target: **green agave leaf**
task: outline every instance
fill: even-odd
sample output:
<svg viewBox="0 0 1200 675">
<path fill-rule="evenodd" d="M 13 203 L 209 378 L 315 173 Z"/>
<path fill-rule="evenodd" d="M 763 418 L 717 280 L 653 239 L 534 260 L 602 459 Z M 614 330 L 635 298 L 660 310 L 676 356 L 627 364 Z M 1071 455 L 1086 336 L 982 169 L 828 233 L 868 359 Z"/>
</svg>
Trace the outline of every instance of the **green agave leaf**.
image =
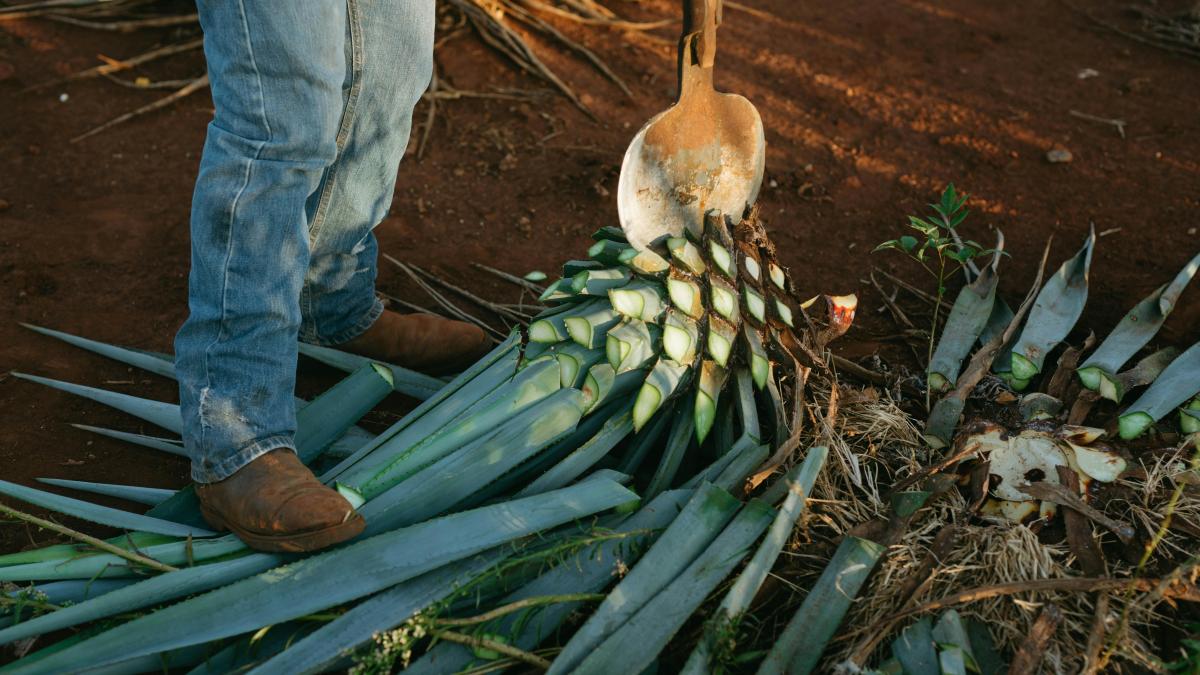
<svg viewBox="0 0 1200 675">
<path fill-rule="evenodd" d="M 740 503 L 725 491 L 710 484 L 702 484 L 687 504 L 637 564 L 633 566 L 575 634 L 555 659 L 547 674 L 572 673 L 603 643 L 616 632 L 654 597 L 688 568 L 689 564 L 706 550 L 739 510 Z M 615 669 L 607 672 L 639 672 L 639 669 Z"/>
<path fill-rule="evenodd" d="M 600 239 L 588 249 L 588 256 L 606 265 L 613 266 L 620 264 L 620 255 L 631 247 L 623 241 L 615 241 L 611 239 Z"/>
<path fill-rule="evenodd" d="M 604 269 L 606 265 L 594 260 L 571 260 L 564 263 L 562 275 L 564 279 L 571 279 L 577 274 L 582 271 L 589 270 Z"/>
<path fill-rule="evenodd" d="M 1191 347 L 1170 363 L 1158 378 L 1150 386 L 1119 418 L 1120 436 L 1127 441 L 1140 435 L 1151 425 L 1200 392 L 1200 342 Z"/>
<path fill-rule="evenodd" d="M 1065 262 L 1039 292 L 1020 336 L 1015 342 L 1012 349 L 1012 373 L 1017 380 L 1028 380 L 1040 373 L 1046 357 L 1069 333 L 1082 313 L 1088 294 L 1088 275 L 1096 236 L 1093 228 L 1080 251 L 1073 257 Z"/>
<path fill-rule="evenodd" d="M 963 361 L 984 329 L 993 311 L 998 280 L 996 269 L 1000 256 L 998 251 L 993 257 L 993 263 L 985 268 L 975 280 L 960 291 L 951 310 L 934 354 L 927 370 L 929 387 L 939 393 L 952 386 L 957 378 Z"/>
<path fill-rule="evenodd" d="M 722 368 L 728 364 L 737 336 L 737 330 L 733 325 L 721 317 L 714 316 L 709 319 L 709 329 L 706 344 L 706 351 Z"/>
<path fill-rule="evenodd" d="M 139 531 L 181 537 L 202 537 L 215 535 L 215 533 L 205 529 L 106 507 L 0 480 L 0 493 L 23 501 L 67 515 L 103 525 L 131 531 Z"/>
<path fill-rule="evenodd" d="M 685 396 L 683 401 L 676 407 L 670 433 L 659 464 L 646 489 L 644 498 L 649 499 L 670 488 L 680 467 L 684 456 L 691 443 L 694 430 L 694 415 L 695 399 Z"/>
<path fill-rule="evenodd" d="M 610 673 L 639 673 L 651 663 L 704 600 L 745 557 L 754 541 L 765 531 L 775 516 L 774 510 L 756 499 L 743 507 L 729 524 L 702 553 L 618 629 L 614 631 L 571 671 L 579 675 L 606 675 Z"/>
<path fill-rule="evenodd" d="M 189 671 L 186 675 L 226 675 L 230 673 L 243 673 L 256 666 L 261 665 L 312 633 L 317 627 L 313 622 L 298 621 L 270 627 L 265 632 L 259 631 L 231 641 L 228 645 L 215 653 L 210 652 L 196 667 Z M 161 666 L 152 666 L 146 670 L 161 670 Z"/>
<path fill-rule="evenodd" d="M 365 596 L 517 538 L 617 506 L 635 495 L 612 481 L 589 481 L 563 490 L 456 514 L 376 536 L 332 551 L 300 560 L 165 608 L 133 620 L 26 667 L 16 663 L 13 673 L 55 673 L 84 668 L 95 668 L 139 656 L 229 637 L 295 618 Z"/>
<path fill-rule="evenodd" d="M 517 494 L 518 497 L 542 493 L 565 486 L 580 476 L 602 459 L 622 440 L 634 431 L 634 426 L 631 413 L 627 406 L 624 411 L 606 421 L 600 431 L 560 462 L 540 476 Z"/>
<path fill-rule="evenodd" d="M 1200 253 L 1176 275 L 1173 281 L 1160 287 L 1140 302 L 1129 312 L 1089 358 L 1076 371 L 1082 383 L 1091 390 L 1099 390 L 1102 386 L 1101 379 L 1115 380 L 1118 370 L 1156 335 L 1175 305 L 1179 296 L 1200 268 Z"/>
<path fill-rule="evenodd" d="M 705 359 L 700 365 L 694 406 L 695 430 L 698 443 L 704 443 L 715 422 L 719 395 L 725 384 L 729 372 L 717 362 Z"/>
<path fill-rule="evenodd" d="M 466 499 L 522 462 L 536 454 L 573 430 L 580 419 L 582 394 L 575 390 L 561 390 L 519 414 L 494 433 L 447 456 L 368 501 L 361 511 L 367 522 L 365 536 L 397 527 L 404 526 L 438 515 Z"/>
<path fill-rule="evenodd" d="M 588 371 L 591 367 L 605 358 L 604 349 L 587 349 L 574 342 L 565 342 L 550 346 L 546 353 L 555 357 L 560 368 L 560 383 L 563 388 L 579 388 L 583 386 Z"/>
<path fill-rule="evenodd" d="M 695 359 L 697 351 L 700 346 L 700 328 L 697 322 L 676 309 L 671 309 L 667 314 L 663 326 L 662 341 L 664 354 L 669 358 L 681 364 L 691 366 Z"/>
<path fill-rule="evenodd" d="M 742 427 L 743 433 L 756 440 L 762 440 L 763 435 L 760 426 L 757 406 L 754 393 L 752 375 L 748 368 L 736 368 L 734 372 L 737 397 L 737 408 Z"/>
<path fill-rule="evenodd" d="M 614 226 L 602 226 L 592 234 L 593 240 L 599 241 L 604 240 L 608 240 L 619 243 L 627 243 L 627 238 L 622 228 Z"/>
<path fill-rule="evenodd" d="M 352 373 L 377 363 L 388 371 L 388 384 L 394 391 L 419 400 L 428 399 L 447 385 L 445 381 L 415 371 L 391 364 L 375 362 L 370 359 L 331 348 L 303 343 L 298 343 L 299 353 L 320 362 L 343 371 Z"/>
<path fill-rule="evenodd" d="M 670 262 L 651 249 L 637 250 L 632 248 L 620 254 L 619 261 L 626 265 L 634 272 L 642 276 L 661 277 L 670 271 Z"/>
<path fill-rule="evenodd" d="M 732 445 L 728 451 L 722 454 L 713 462 L 701 470 L 682 485 L 681 488 L 694 489 L 703 482 L 717 483 L 718 479 L 725 477 L 734 472 L 727 472 L 730 466 L 736 462 L 744 455 L 748 454 L 758 456 L 760 445 L 756 440 L 747 435 L 743 434 Z M 736 484 L 746 477 L 748 471 L 731 483 L 727 481 L 728 487 L 721 485 L 723 489 L 732 490 Z"/>
<path fill-rule="evenodd" d="M 737 290 L 731 285 L 717 277 L 709 278 L 710 300 L 712 310 L 735 325 L 741 322 L 740 304 Z"/>
<path fill-rule="evenodd" d="M 567 594 L 598 592 L 610 584 L 621 568 L 637 564 L 645 545 L 679 516 L 692 492 L 688 490 L 675 490 L 664 493 L 640 509 L 613 530 L 617 534 L 644 533 L 630 538 L 603 542 L 564 560 L 526 585 L 495 603 L 502 605 L 531 598 Z M 554 634 L 567 617 L 581 608 L 582 603 L 570 602 L 545 606 L 532 615 L 509 615 L 486 626 L 488 632 L 509 637 L 510 644 L 529 651 Z M 452 643 L 442 642 L 404 671 L 408 675 L 424 675 L 462 671 L 475 659 L 471 650 Z"/>
<path fill-rule="evenodd" d="M 0 555 L 0 567 L 11 565 L 19 565 L 50 560 L 60 561 L 98 553 L 94 548 L 80 543 L 52 545 L 30 550 Z M 106 540 L 108 543 L 126 550 L 175 541 L 179 538 L 164 535 L 141 532 L 129 532 Z"/>
<path fill-rule="evenodd" d="M 712 482 L 716 485 L 730 491 L 740 491 L 744 482 L 749 475 L 768 458 L 770 451 L 769 446 L 760 444 L 752 446 L 735 456 L 729 464 Z"/>
<path fill-rule="evenodd" d="M 37 478 L 38 481 L 45 484 L 128 500 L 138 503 L 152 506 L 157 505 L 174 494 L 175 490 L 126 485 L 71 480 L 51 478 Z"/>
<path fill-rule="evenodd" d="M 694 319 L 699 320 L 705 317 L 703 302 L 703 294 L 699 284 L 690 277 L 673 269 L 666 283 L 666 288 L 671 305 L 680 311 Z"/>
<path fill-rule="evenodd" d="M 139 434 L 80 424 L 71 424 L 73 427 L 108 437 L 132 443 L 182 457 L 188 456 L 180 441 L 176 441 Z"/>
<path fill-rule="evenodd" d="M 1191 434 L 1200 432 L 1200 397 L 1197 397 L 1180 409 L 1180 423 L 1181 431 L 1186 434 Z"/>
<path fill-rule="evenodd" d="M 609 290 L 622 287 L 629 283 L 632 277 L 631 271 L 625 267 L 581 270 L 572 277 L 572 287 L 576 294 L 595 296 L 605 296 Z"/>
<path fill-rule="evenodd" d="M 673 421 L 675 404 L 673 399 L 660 408 L 660 412 L 651 419 L 648 425 L 637 432 L 629 444 L 623 457 L 618 465 L 618 470 L 627 473 L 636 473 L 651 449 L 657 446 L 658 440 L 667 429 L 668 425 Z"/>
<path fill-rule="evenodd" d="M 120 347 L 63 332 L 21 322 L 22 326 L 37 333 L 54 338 L 83 349 L 170 379 L 175 379 L 175 370 L 172 357 L 143 351 Z"/>
<path fill-rule="evenodd" d="M 892 644 L 892 654 L 901 664 L 906 674 L 919 675 L 940 675 L 941 671 L 938 653 L 933 639 L 931 621 L 927 616 L 906 627 Z"/>
<path fill-rule="evenodd" d="M 366 457 L 375 454 L 375 450 L 386 444 L 393 449 L 408 448 L 459 417 L 482 400 L 487 400 L 501 385 L 510 381 L 518 370 L 520 355 L 518 348 L 519 335 L 515 332 L 503 343 L 475 364 L 455 378 L 434 396 L 424 401 L 413 410 L 376 437 L 373 441 L 359 449 L 321 476 L 321 480 L 326 483 L 350 470 Z M 379 462 L 384 458 L 377 456 L 372 461 Z"/>
<path fill-rule="evenodd" d="M 337 439 L 351 429 L 355 423 L 393 391 L 392 373 L 384 366 L 369 362 L 319 396 L 310 404 L 297 413 L 297 428 L 295 439 L 298 456 L 307 464 L 314 460 Z"/>
<path fill-rule="evenodd" d="M 130 585 L 138 581 L 134 579 L 87 579 L 85 580 L 65 580 L 38 584 L 34 587 L 37 592 L 45 596 L 47 602 L 58 605 L 76 604 L 85 600 L 98 597 L 107 593 Z M 9 592 L 9 597 L 14 597 L 22 591 Z"/>
<path fill-rule="evenodd" d="M 0 631 L 0 645 L 151 606 L 188 595 L 205 591 L 225 585 L 280 565 L 285 557 L 261 553 L 248 555 L 217 563 L 181 569 L 177 571 L 159 575 L 123 588 L 117 589 L 98 597 L 36 617 Z M 28 664 L 22 661 L 19 665 L 24 669 Z M 16 669 L 17 663 L 8 668 Z"/>
<path fill-rule="evenodd" d="M 805 510 L 806 500 L 827 457 L 827 448 L 815 447 L 810 450 L 803 463 L 793 468 L 779 482 L 787 488 L 787 495 L 768 531 L 753 556 L 722 600 L 716 611 L 716 616 L 710 620 L 708 628 L 689 657 L 680 674 L 688 675 L 710 672 L 713 646 L 717 637 L 712 627 L 738 621 L 749 609 L 752 601 L 766 579 L 791 535 L 797 521 Z"/>
<path fill-rule="evenodd" d="M 0 581 L 84 580 L 106 578 L 127 578 L 145 575 L 146 570 L 132 565 L 126 559 L 107 553 L 93 553 L 65 560 L 53 560 L 23 565 L 0 567 Z M 172 566 L 181 567 L 247 550 L 245 545 L 233 535 L 223 537 L 185 542 L 171 542 L 137 549 L 139 554 Z"/>
<path fill-rule="evenodd" d="M 396 436 L 337 477 L 338 486 L 352 490 L 368 500 L 409 477 L 422 468 L 495 431 L 502 425 L 511 425 L 512 418 L 561 389 L 561 368 L 555 359 L 547 359 L 529 366 L 510 381 L 500 386 L 483 400 L 406 447 L 402 444 L 413 438 L 418 427 L 413 427 L 414 432 Z"/>
<path fill-rule="evenodd" d="M 1134 367 L 1111 378 L 1102 372 L 1099 378 L 1099 392 L 1102 397 L 1119 403 L 1130 390 L 1148 385 L 1155 381 L 1165 368 L 1179 355 L 1180 351 L 1174 347 L 1167 347 L 1151 354 L 1140 360 Z"/>
<path fill-rule="evenodd" d="M 182 423 L 179 411 L 179 406 L 136 397 L 114 392 L 22 373 L 13 371 L 12 375 L 18 378 L 42 384 L 58 390 L 77 395 L 130 414 L 175 433 L 181 433 Z"/>
<path fill-rule="evenodd" d="M 370 641 L 375 634 L 392 629 L 427 607 L 453 594 L 462 586 L 504 559 L 512 551 L 503 548 L 437 569 L 395 586 L 359 603 L 337 618 L 309 634 L 250 671 L 256 675 L 294 675 L 324 672 L 332 668 L 345 654 Z"/>
<path fill-rule="evenodd" d="M 658 356 L 659 328 L 638 320 L 626 320 L 609 331 L 606 344 L 606 353 L 609 363 L 618 374 L 645 367 Z"/>
<path fill-rule="evenodd" d="M 560 312 L 532 321 L 528 328 L 529 339 L 533 342 L 540 343 L 556 343 L 571 339 L 565 323 L 568 318 L 586 316 L 596 311 L 608 307 L 607 303 L 599 299 L 593 299 L 575 306 L 566 311 Z"/>
<path fill-rule="evenodd" d="M 812 672 L 849 607 L 886 548 L 872 541 L 847 535 L 842 541 L 834 555 L 796 613 L 776 640 L 775 645 L 757 671 L 758 675 L 796 675 Z"/>
<path fill-rule="evenodd" d="M 540 303 L 547 304 L 577 300 L 573 289 L 571 280 L 564 278 L 555 281 L 546 287 L 546 288 L 538 298 Z"/>
</svg>

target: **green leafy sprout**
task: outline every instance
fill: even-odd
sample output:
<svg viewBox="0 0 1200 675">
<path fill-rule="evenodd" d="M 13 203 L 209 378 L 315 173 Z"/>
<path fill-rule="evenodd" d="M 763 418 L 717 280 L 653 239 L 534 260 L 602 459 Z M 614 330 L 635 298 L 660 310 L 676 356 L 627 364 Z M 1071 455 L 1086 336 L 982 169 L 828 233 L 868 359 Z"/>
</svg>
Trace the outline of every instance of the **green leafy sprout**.
<svg viewBox="0 0 1200 675">
<path fill-rule="evenodd" d="M 918 263 L 937 282 L 936 297 L 928 338 L 926 367 L 932 361 L 941 309 L 946 292 L 946 281 L 958 269 L 969 270 L 972 259 L 995 253 L 995 249 L 988 249 L 974 240 L 963 240 L 956 231 L 970 213 L 965 207 L 969 194 L 958 192 L 951 182 L 943 191 L 938 203 L 929 205 L 933 211 L 932 215 L 925 217 L 908 215 L 909 227 L 917 232 L 917 236 L 906 234 L 898 238 L 880 243 L 873 252 L 888 250 L 899 251 Z M 926 387 L 926 408 L 930 405 L 930 390 Z"/>
</svg>

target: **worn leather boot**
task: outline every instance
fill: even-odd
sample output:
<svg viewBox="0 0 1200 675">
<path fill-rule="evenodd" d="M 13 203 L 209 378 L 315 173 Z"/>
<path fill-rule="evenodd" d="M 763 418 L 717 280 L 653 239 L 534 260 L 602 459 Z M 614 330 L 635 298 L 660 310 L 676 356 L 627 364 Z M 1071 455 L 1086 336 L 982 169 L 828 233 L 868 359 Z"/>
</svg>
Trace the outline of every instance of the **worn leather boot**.
<svg viewBox="0 0 1200 675">
<path fill-rule="evenodd" d="M 491 344 L 485 332 L 475 325 L 426 314 L 400 314 L 385 310 L 374 324 L 360 336 L 340 346 L 344 350 L 358 355 L 434 375 L 458 372 L 475 362 L 490 350 Z"/>
<path fill-rule="evenodd" d="M 271 552 L 306 552 L 318 550 L 349 539 L 364 531 L 365 521 L 340 494 L 320 483 L 291 449 L 279 448 L 260 456 L 224 480 L 214 483 L 196 485 L 196 491 L 204 518 L 214 528 L 232 531 L 251 548 Z"/>
</svg>

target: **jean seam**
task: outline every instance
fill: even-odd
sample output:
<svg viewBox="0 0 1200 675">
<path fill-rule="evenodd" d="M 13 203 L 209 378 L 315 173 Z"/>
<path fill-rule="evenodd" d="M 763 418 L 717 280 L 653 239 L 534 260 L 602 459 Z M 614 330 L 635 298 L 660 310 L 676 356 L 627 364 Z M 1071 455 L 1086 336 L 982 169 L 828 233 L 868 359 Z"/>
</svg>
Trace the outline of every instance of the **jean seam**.
<svg viewBox="0 0 1200 675">
<path fill-rule="evenodd" d="M 233 229 L 240 200 L 250 183 L 250 177 L 254 164 L 273 135 L 265 108 L 265 95 L 260 72 L 258 68 L 243 0 L 238 3 L 251 69 L 254 74 L 259 94 L 259 107 L 263 125 L 267 132 L 267 139 L 256 144 L 254 158 L 247 162 L 241 185 L 231 201 L 228 213 L 226 236 L 226 249 L 222 267 L 221 290 L 220 327 L 216 336 L 204 349 L 202 363 L 205 385 L 201 392 L 197 414 L 199 418 L 200 434 L 199 446 L 208 454 L 208 432 L 211 425 L 206 421 L 204 406 L 208 393 L 212 388 L 212 375 L 210 366 L 211 350 L 225 339 L 228 305 L 229 271 L 232 257 L 233 241 Z"/>
<path fill-rule="evenodd" d="M 351 58 L 350 76 L 352 80 L 335 143 L 339 159 L 347 141 L 354 119 L 358 97 L 362 86 L 362 63 L 363 57 L 361 19 L 357 0 L 347 0 L 347 19 L 350 32 Z M 313 217 L 309 225 L 310 250 L 316 251 L 329 207 L 330 196 L 336 184 L 339 164 L 336 158 L 334 163 L 329 167 Z M 312 325 L 305 327 L 306 339 L 319 343 L 324 340 L 320 334 L 318 323 L 314 318 L 315 310 L 313 295 L 306 282 L 301 289 L 301 302 L 305 309 L 304 314 Z"/>
<path fill-rule="evenodd" d="M 273 434 L 253 441 L 241 447 L 237 451 L 213 466 L 202 471 L 193 466 L 192 473 L 193 481 L 199 483 L 213 483 L 226 479 L 238 470 L 261 456 L 275 449 L 282 448 L 294 448 L 294 435 L 282 434 Z"/>
</svg>

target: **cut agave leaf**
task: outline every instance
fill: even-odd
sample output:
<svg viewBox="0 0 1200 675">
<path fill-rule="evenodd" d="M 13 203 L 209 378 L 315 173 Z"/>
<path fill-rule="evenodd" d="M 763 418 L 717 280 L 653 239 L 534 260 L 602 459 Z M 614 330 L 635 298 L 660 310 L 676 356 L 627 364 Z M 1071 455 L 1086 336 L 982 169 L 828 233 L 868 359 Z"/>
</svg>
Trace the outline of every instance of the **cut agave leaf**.
<svg viewBox="0 0 1200 675">
<path fill-rule="evenodd" d="M 23 669 L 31 673 L 53 673 L 100 667 L 134 657 L 238 635 L 357 599 L 511 540 L 617 506 L 635 495 L 612 481 L 588 481 L 563 490 L 447 516 L 357 542 L 343 548 L 304 559 L 145 615 L 49 656 Z M 459 536 L 447 537 L 445 532 L 457 532 Z"/>
<path fill-rule="evenodd" d="M 1200 395 L 1193 398 L 1190 402 L 1180 409 L 1180 425 L 1182 433 L 1191 434 L 1200 432 Z"/>
<path fill-rule="evenodd" d="M 704 318 L 705 313 L 702 300 L 702 292 L 698 283 L 691 278 L 672 270 L 671 274 L 666 283 L 671 305 L 696 320 Z"/>
<path fill-rule="evenodd" d="M 701 364 L 699 372 L 694 409 L 696 438 L 699 443 L 703 443 L 711 430 L 716 419 L 717 405 L 720 392 L 724 387 L 728 372 L 723 366 L 714 361 L 704 360 Z"/>
<path fill-rule="evenodd" d="M 914 675 L 942 675 L 939 658 L 932 633 L 932 623 L 930 617 L 925 617 L 906 627 L 892 644 L 892 653 L 902 666 L 904 672 Z"/>
<path fill-rule="evenodd" d="M 620 256 L 620 262 L 628 266 L 633 272 L 644 276 L 659 277 L 666 274 L 670 269 L 670 262 L 656 252 L 650 249 L 639 250 L 631 248 L 623 252 Z"/>
<path fill-rule="evenodd" d="M 772 365 L 764 346 L 761 334 L 751 326 L 743 326 L 742 333 L 747 346 L 748 360 L 755 385 L 761 390 L 766 386 L 771 377 Z"/>
<path fill-rule="evenodd" d="M 17 372 L 13 371 L 12 376 L 48 386 L 55 389 L 83 397 L 132 415 L 175 433 L 181 433 L 182 423 L 178 405 L 170 404 L 85 386 Z"/>
<path fill-rule="evenodd" d="M 639 280 L 620 288 L 611 289 L 608 293 L 610 301 L 614 310 L 628 318 L 651 322 L 657 320 L 665 308 L 665 304 L 661 291 L 661 286 L 655 283 Z"/>
<path fill-rule="evenodd" d="M 94 553 L 69 559 L 0 567 L 0 581 L 86 580 L 100 578 L 128 578 L 145 577 L 146 568 L 133 566 L 127 559 L 108 553 Z M 246 551 L 245 545 L 233 535 L 211 539 L 166 543 L 136 549 L 139 554 L 165 564 L 177 567 L 183 567 Z"/>
<path fill-rule="evenodd" d="M 556 344 L 550 351 L 557 359 L 560 369 L 560 377 L 561 386 L 565 388 L 577 388 L 581 387 L 588 371 L 592 366 L 604 359 L 605 355 L 604 349 L 587 349 L 574 342 Z"/>
<path fill-rule="evenodd" d="M 776 287 L 782 290 L 786 290 L 786 272 L 781 267 L 774 263 L 769 263 L 769 275 L 772 282 Z"/>
<path fill-rule="evenodd" d="M 832 558 L 796 613 L 776 640 L 773 647 L 758 669 L 758 675 L 777 675 L 812 672 L 852 602 L 887 547 L 869 540 L 847 535 L 842 541 Z"/>
<path fill-rule="evenodd" d="M 685 365 L 691 365 L 695 359 L 699 344 L 700 332 L 698 323 L 681 312 L 673 309 L 668 312 L 663 327 L 663 351 L 670 359 Z"/>
<path fill-rule="evenodd" d="M 707 342 L 707 353 L 721 366 L 727 366 L 737 336 L 737 332 L 733 325 L 722 318 L 714 316 L 709 319 Z"/>
<path fill-rule="evenodd" d="M 294 438 L 297 453 L 301 460 L 307 464 L 312 462 L 329 446 L 353 427 L 355 423 L 393 391 L 394 380 L 392 371 L 380 364 L 369 362 L 323 393 L 297 413 L 297 430 Z"/>
<path fill-rule="evenodd" d="M 755 500 L 745 506 L 706 549 L 680 573 L 674 576 L 666 587 L 649 599 L 641 609 L 593 650 L 571 672 L 581 675 L 607 675 L 611 673 L 639 673 L 652 663 L 669 641 L 704 600 L 745 557 L 754 541 L 767 529 L 775 514 L 769 506 Z"/>
<path fill-rule="evenodd" d="M 645 424 L 659 409 L 665 400 L 673 394 L 688 371 L 688 367 L 670 359 L 663 358 L 659 360 L 651 370 L 640 390 L 633 406 L 632 412 L 633 428 L 640 431 Z"/>
<path fill-rule="evenodd" d="M 538 298 L 540 303 L 547 304 L 566 301 L 576 299 L 573 287 L 570 279 L 565 278 L 557 280 L 549 285 Z"/>
<path fill-rule="evenodd" d="M 621 322 L 621 316 L 613 310 L 611 306 L 603 304 L 598 304 L 584 313 L 564 318 L 564 325 L 571 339 L 581 346 L 590 349 L 603 347 L 608 331 Z"/>
<path fill-rule="evenodd" d="M 564 459 L 520 491 L 517 496 L 522 497 L 543 493 L 566 486 L 578 478 L 602 459 L 622 440 L 634 431 L 634 427 L 631 414 L 627 408 L 624 412 L 608 419 L 597 434 L 581 445 Z"/>
<path fill-rule="evenodd" d="M 138 531 L 180 537 L 201 537 L 214 536 L 215 533 L 206 529 L 124 511 L 87 502 L 0 480 L 0 493 L 7 496 L 67 515 L 100 524 L 130 531 Z"/>
<path fill-rule="evenodd" d="M 119 440 L 125 441 L 171 454 L 184 457 L 188 456 L 180 441 L 149 436 L 141 434 L 120 431 L 87 425 L 79 424 L 71 424 L 76 428 Z"/>
<path fill-rule="evenodd" d="M 628 268 L 619 267 L 580 271 L 572 279 L 572 287 L 576 294 L 595 296 L 605 296 L 609 290 L 626 285 L 631 280 L 631 274 Z"/>
<path fill-rule="evenodd" d="M 565 323 L 568 318 L 580 316 L 586 316 L 597 309 L 605 307 L 606 303 L 599 300 L 593 300 L 566 311 L 557 313 L 532 321 L 528 328 L 529 339 L 534 342 L 541 343 L 556 343 L 570 339 Z"/>
<path fill-rule="evenodd" d="M 700 250 L 685 237 L 674 237 L 667 240 L 667 245 L 673 258 L 682 264 L 687 271 L 694 275 L 703 275 L 707 269 Z"/>
<path fill-rule="evenodd" d="M 1119 403 L 1129 391 L 1152 383 L 1181 352 L 1175 347 L 1167 347 L 1141 359 L 1134 367 L 1117 375 L 1113 379 L 1102 373 L 1099 378 L 1099 388 L 1098 393 L 1104 398 Z"/>
<path fill-rule="evenodd" d="M 164 377 L 175 379 L 175 369 L 172 357 L 144 351 L 120 347 L 59 331 L 24 323 L 19 324 L 24 327 L 37 333 L 60 340 L 69 344 Z"/>
<path fill-rule="evenodd" d="M 602 226 L 591 235 L 593 240 L 597 241 L 604 240 L 608 240 L 619 243 L 627 243 L 627 236 L 622 228 L 614 226 Z"/>
<path fill-rule="evenodd" d="M 789 327 L 794 327 L 794 323 L 793 314 L 789 306 L 783 301 L 775 297 L 771 304 L 773 311 L 773 317 L 777 319 Z"/>
<path fill-rule="evenodd" d="M 650 499 L 669 489 L 674 481 L 686 452 L 692 441 L 694 429 L 694 399 L 685 396 L 680 404 L 675 407 L 671 430 L 658 466 L 645 491 L 644 498 Z"/>
<path fill-rule="evenodd" d="M 419 400 L 426 400 L 446 386 L 446 381 L 391 364 L 381 363 L 389 372 L 388 381 L 395 391 Z M 371 359 L 331 348 L 303 343 L 298 344 L 299 353 L 303 355 L 348 373 L 353 373 L 374 363 Z"/>
<path fill-rule="evenodd" d="M 571 279 L 580 272 L 586 270 L 591 270 L 604 269 L 606 265 L 594 260 L 571 260 L 563 264 L 563 279 Z"/>
<path fill-rule="evenodd" d="M 1154 382 L 1119 418 L 1120 437 L 1127 440 L 1137 437 L 1156 421 L 1165 416 L 1200 392 L 1200 343 L 1196 343 L 1172 362 Z"/>
<path fill-rule="evenodd" d="M 627 320 L 609 331 L 606 343 L 606 354 L 609 364 L 615 368 L 617 374 L 641 368 L 656 357 L 658 332 L 659 328 L 636 320 Z"/>
<path fill-rule="evenodd" d="M 735 325 L 740 322 L 740 309 L 739 300 L 736 289 L 717 278 L 710 278 L 709 283 L 711 294 L 711 306 L 714 311 Z"/>
<path fill-rule="evenodd" d="M 152 506 L 157 505 L 174 494 L 175 490 L 126 485 L 80 481 L 51 478 L 38 478 L 37 481 L 50 485 L 72 489 L 126 500 Z"/>
<path fill-rule="evenodd" d="M 963 361 L 984 329 L 992 313 L 998 281 L 996 269 L 1001 254 L 998 250 L 994 255 L 991 264 L 984 268 L 976 279 L 960 291 L 954 303 L 927 371 L 929 389 L 935 392 L 941 392 L 951 387 L 957 379 Z"/>
<path fill-rule="evenodd" d="M 630 535 L 628 540 L 604 541 L 562 561 L 526 585 L 497 602 L 501 606 L 533 598 L 566 594 L 595 593 L 608 586 L 620 569 L 636 564 L 650 540 L 677 518 L 692 491 L 679 490 L 664 493 L 625 520 L 614 530 L 616 534 Z M 573 613 L 581 609 L 580 602 L 565 602 L 545 606 L 530 614 L 514 613 L 488 624 L 485 630 L 500 635 L 510 637 L 510 644 L 529 651 L 555 634 L 559 626 Z M 462 646 L 444 642 L 436 646 L 404 671 L 408 675 L 432 675 L 465 670 L 475 658 L 470 650 Z"/>
<path fill-rule="evenodd" d="M 1012 375 L 1016 383 L 1027 382 L 1041 372 L 1046 357 L 1070 332 L 1081 315 L 1088 296 L 1088 277 L 1096 235 L 1093 227 L 1080 252 L 1065 262 L 1039 292 L 1024 328 L 1012 347 Z"/>
<path fill-rule="evenodd" d="M 766 322 L 766 302 L 763 296 L 749 286 L 745 286 L 743 290 L 743 298 L 747 314 L 753 318 L 760 325 Z"/>
<path fill-rule="evenodd" d="M 588 250 L 588 256 L 606 265 L 613 266 L 620 264 L 620 257 L 623 252 L 630 248 L 628 244 L 622 241 L 616 241 L 609 239 L 599 239 Z"/>
<path fill-rule="evenodd" d="M 726 492 L 707 483 L 699 487 L 683 509 L 636 565 L 632 567 L 556 657 L 547 675 L 578 672 L 579 665 L 674 579 L 687 568 L 690 563 L 704 552 L 739 510 L 739 502 Z M 640 672 L 636 670 L 614 670 L 609 672 Z"/>
<path fill-rule="evenodd" d="M 1161 287 L 1144 299 L 1129 312 L 1089 358 L 1078 368 L 1077 373 L 1083 384 L 1091 390 L 1100 390 L 1105 384 L 1102 380 L 1108 380 L 1107 387 L 1114 388 L 1118 370 L 1155 336 L 1174 307 L 1179 296 L 1200 268 L 1200 253 L 1177 274 L 1173 281 Z"/>
</svg>

